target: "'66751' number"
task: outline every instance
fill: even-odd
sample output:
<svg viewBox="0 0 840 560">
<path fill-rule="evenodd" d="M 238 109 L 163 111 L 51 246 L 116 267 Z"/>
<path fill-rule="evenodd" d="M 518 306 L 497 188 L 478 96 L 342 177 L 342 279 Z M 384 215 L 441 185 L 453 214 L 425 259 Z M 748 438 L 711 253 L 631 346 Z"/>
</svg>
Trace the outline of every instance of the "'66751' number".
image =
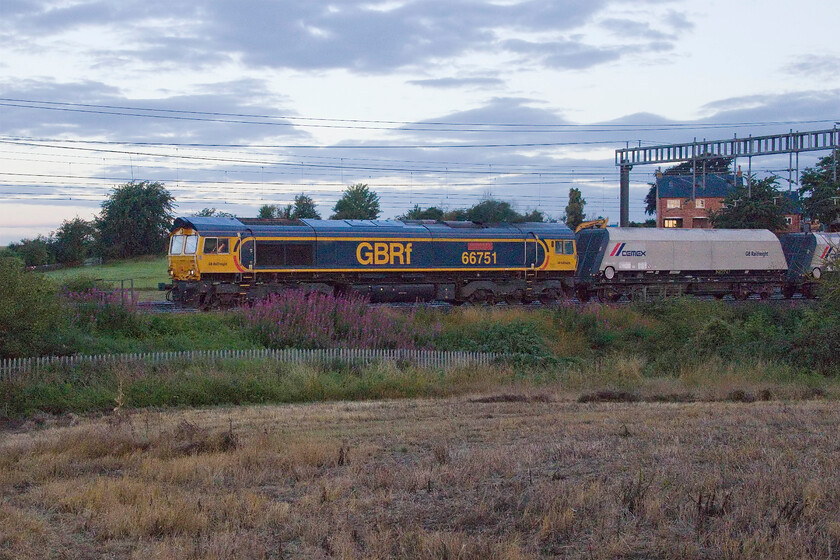
<svg viewBox="0 0 840 560">
<path fill-rule="evenodd" d="M 496 252 L 486 251 L 466 251 L 462 253 L 462 263 L 466 265 L 475 265 L 486 264 L 484 265 L 496 264 L 497 260 Z"/>
</svg>

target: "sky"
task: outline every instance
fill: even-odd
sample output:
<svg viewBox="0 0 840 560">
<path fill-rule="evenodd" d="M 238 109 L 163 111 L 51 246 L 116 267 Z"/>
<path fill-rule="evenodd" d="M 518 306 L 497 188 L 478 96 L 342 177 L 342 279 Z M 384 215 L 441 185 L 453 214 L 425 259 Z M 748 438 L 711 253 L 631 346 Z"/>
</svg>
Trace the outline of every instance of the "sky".
<svg viewBox="0 0 840 560">
<path fill-rule="evenodd" d="M 262 204 L 287 204 L 301 191 L 312 197 L 326 219 L 344 187 L 363 182 L 379 194 L 384 218 L 399 216 L 416 204 L 451 209 L 468 207 L 489 196 L 512 202 L 520 212 L 536 209 L 562 219 L 570 188 L 582 190 L 587 216 L 619 218 L 617 148 L 832 128 L 840 119 L 840 43 L 836 39 L 840 3 L 833 0 L 706 0 L 537 0 L 297 1 L 0 0 L 0 245 L 56 230 L 65 219 L 94 217 L 113 187 L 134 180 L 162 181 L 176 199 L 178 216 L 208 208 L 253 217 Z M 644 197 L 656 168 L 636 165 L 631 174 L 630 219 L 644 220 Z M 791 188 L 790 157 L 754 158 L 750 169 L 758 175 L 779 174 L 781 188 Z M 800 170 L 815 163 L 818 153 L 800 155 Z"/>
</svg>

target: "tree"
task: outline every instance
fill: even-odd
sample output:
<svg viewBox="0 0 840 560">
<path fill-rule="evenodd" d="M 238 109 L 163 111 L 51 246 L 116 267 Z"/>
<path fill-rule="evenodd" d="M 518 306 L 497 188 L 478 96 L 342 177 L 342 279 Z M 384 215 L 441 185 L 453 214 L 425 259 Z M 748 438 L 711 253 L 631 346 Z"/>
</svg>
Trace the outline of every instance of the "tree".
<svg viewBox="0 0 840 560">
<path fill-rule="evenodd" d="M 278 205 L 266 204 L 260 207 L 258 213 L 258 218 L 265 219 L 275 219 L 280 217 L 282 213 L 281 209 Z"/>
<path fill-rule="evenodd" d="M 403 220 L 443 220 L 444 216 L 444 212 L 442 209 L 433 206 L 426 209 L 422 209 L 419 204 L 415 204 L 414 207 L 403 215 L 400 216 L 396 219 Z"/>
<path fill-rule="evenodd" d="M 678 164 L 667 169 L 661 174 L 666 175 L 692 175 L 696 173 L 697 177 L 702 177 L 703 172 L 715 174 L 728 174 L 731 172 L 730 167 L 733 159 L 725 157 L 714 157 L 706 160 L 691 160 Z M 650 183 L 650 188 L 644 200 L 645 204 L 645 213 L 648 215 L 654 215 L 657 210 L 657 182 Z M 693 167 L 693 161 L 697 161 L 696 171 Z"/>
<path fill-rule="evenodd" d="M 301 193 L 294 198 L 294 206 L 291 212 L 291 218 L 296 219 L 314 219 L 319 220 L 322 218 L 316 209 L 316 205 L 313 199 L 303 193 Z"/>
<path fill-rule="evenodd" d="M 114 188 L 106 201 L 102 202 L 102 211 L 96 222 L 102 254 L 107 257 L 120 258 L 151 254 L 159 254 L 165 252 L 168 245 L 168 235 L 172 224 L 173 198 L 162 183 L 145 181 L 137 182 L 133 181 Z"/>
<path fill-rule="evenodd" d="M 54 235 L 54 248 L 57 261 L 61 263 L 81 263 L 89 256 L 95 243 L 96 229 L 93 223 L 77 217 L 72 220 L 65 220 Z"/>
<path fill-rule="evenodd" d="M 815 168 L 807 168 L 802 174 L 800 192 L 806 214 L 813 220 L 818 220 L 828 228 L 840 218 L 840 182 L 834 178 L 840 175 L 840 167 L 835 168 L 836 165 L 840 165 L 833 154 L 820 159 Z"/>
<path fill-rule="evenodd" d="M 444 219 L 455 221 L 473 221 L 479 223 L 508 223 L 541 222 L 545 221 L 545 215 L 536 209 L 526 214 L 521 214 L 514 209 L 509 202 L 497 200 L 492 198 L 487 198 L 467 209 L 457 209 L 444 214 Z"/>
<path fill-rule="evenodd" d="M 737 185 L 733 191 L 723 200 L 724 207 L 710 214 L 710 220 L 713 228 L 742 229 L 768 229 L 772 231 L 780 231 L 786 228 L 785 214 L 789 212 L 791 207 L 791 201 L 779 191 L 777 185 L 778 177 L 772 176 L 758 181 L 753 179 L 750 185 L 745 184 Z"/>
<path fill-rule="evenodd" d="M 379 196 L 374 192 L 369 190 L 368 185 L 359 183 L 348 187 L 344 191 L 342 196 L 333 208 L 334 213 L 329 219 L 350 219 L 369 220 L 376 219 L 380 213 Z"/>
<path fill-rule="evenodd" d="M 26 271 L 20 259 L 9 257 L 0 257 L 0 334 L 0 358 L 12 358 L 39 355 L 46 352 L 60 352 L 56 342 L 61 319 L 60 307 L 55 286 L 43 274 Z"/>
<path fill-rule="evenodd" d="M 569 202 L 565 209 L 565 216 L 564 220 L 567 226 L 573 230 L 585 220 L 585 215 L 583 210 L 586 202 L 582 197 L 581 191 L 576 188 L 570 188 L 569 193 Z"/>
<path fill-rule="evenodd" d="M 55 263 L 55 258 L 54 243 L 53 239 L 39 235 L 34 239 L 23 239 L 17 243 L 10 243 L 8 248 L 11 253 L 22 261 L 28 267 L 40 266 Z"/>
<path fill-rule="evenodd" d="M 192 216 L 199 217 L 235 217 L 234 214 L 220 211 L 214 208 L 205 208 L 196 213 Z"/>
</svg>

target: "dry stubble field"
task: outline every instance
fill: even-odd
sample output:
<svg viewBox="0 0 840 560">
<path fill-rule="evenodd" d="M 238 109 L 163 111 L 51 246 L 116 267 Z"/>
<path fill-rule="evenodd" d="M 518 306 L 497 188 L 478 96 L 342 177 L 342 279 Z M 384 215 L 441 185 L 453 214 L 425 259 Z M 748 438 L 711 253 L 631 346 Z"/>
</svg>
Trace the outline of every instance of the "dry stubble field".
<svg viewBox="0 0 840 560">
<path fill-rule="evenodd" d="M 840 554 L 840 442 L 837 437 L 840 409 L 836 401 L 725 403 L 578 403 L 550 393 L 525 393 L 493 397 L 277 406 L 141 413 L 81 421 L 78 425 L 0 433 L 0 558 L 139 558 L 546 558 L 837 558 Z"/>
</svg>

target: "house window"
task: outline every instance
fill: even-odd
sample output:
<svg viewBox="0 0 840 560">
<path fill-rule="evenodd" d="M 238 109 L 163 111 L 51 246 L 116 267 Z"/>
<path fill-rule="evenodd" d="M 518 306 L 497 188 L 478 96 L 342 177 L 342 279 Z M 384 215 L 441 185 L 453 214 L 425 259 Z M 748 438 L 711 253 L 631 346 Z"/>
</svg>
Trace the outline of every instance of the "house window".
<svg viewBox="0 0 840 560">
<path fill-rule="evenodd" d="M 791 226 L 793 223 L 793 217 L 791 216 L 785 216 L 785 221 L 786 225 Z"/>
<path fill-rule="evenodd" d="M 700 209 L 704 209 L 706 206 L 705 201 L 706 203 L 705 199 L 696 199 L 695 206 L 696 208 Z"/>
<path fill-rule="evenodd" d="M 682 218 L 670 218 L 664 220 L 664 228 L 682 228 Z"/>
<path fill-rule="evenodd" d="M 681 200 L 679 199 L 667 199 L 666 202 L 666 208 L 671 209 L 677 209 L 681 208 Z"/>
</svg>

